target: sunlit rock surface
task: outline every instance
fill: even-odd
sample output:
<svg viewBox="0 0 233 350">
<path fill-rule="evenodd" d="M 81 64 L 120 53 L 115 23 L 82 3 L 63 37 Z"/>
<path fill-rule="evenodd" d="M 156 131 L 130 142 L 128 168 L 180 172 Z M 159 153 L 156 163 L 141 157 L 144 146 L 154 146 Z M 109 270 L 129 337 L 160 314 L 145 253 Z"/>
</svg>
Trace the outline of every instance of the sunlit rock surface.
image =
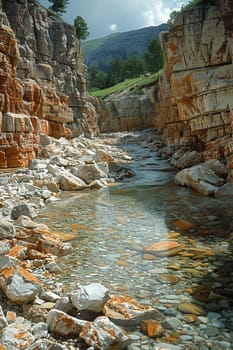
<svg viewBox="0 0 233 350">
<path fill-rule="evenodd" d="M 98 102 L 88 94 L 86 83 L 86 68 L 84 64 L 82 51 L 79 40 L 77 40 L 74 27 L 65 23 L 50 13 L 35 0 L 16 1 L 12 0 L 0 0 L 0 7 L 0 142 L 0 168 L 28 166 L 28 162 L 37 156 L 39 145 L 39 137 L 42 132 L 58 138 L 62 136 L 69 138 L 84 133 L 91 136 L 99 133 L 96 110 Z"/>
<path fill-rule="evenodd" d="M 233 81 L 232 59 L 233 45 L 232 34 L 233 26 L 232 20 L 233 10 L 233 5 L 230 0 L 208 2 L 192 9 L 181 13 L 168 32 L 163 33 L 161 37 L 165 60 L 165 67 L 163 76 L 160 83 L 158 113 L 155 123 L 158 129 L 162 131 L 166 142 L 173 145 L 177 148 L 183 147 L 202 152 L 205 161 L 212 158 L 226 160 L 228 168 L 228 180 L 232 182 L 233 174 L 233 146 L 232 137 Z"/>
</svg>

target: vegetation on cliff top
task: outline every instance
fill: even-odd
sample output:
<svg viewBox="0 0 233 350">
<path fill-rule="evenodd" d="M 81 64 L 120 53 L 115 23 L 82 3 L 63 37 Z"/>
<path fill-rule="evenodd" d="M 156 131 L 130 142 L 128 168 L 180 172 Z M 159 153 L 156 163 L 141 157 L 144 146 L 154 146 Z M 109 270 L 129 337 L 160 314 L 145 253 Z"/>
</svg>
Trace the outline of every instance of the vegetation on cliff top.
<svg viewBox="0 0 233 350">
<path fill-rule="evenodd" d="M 175 10 L 170 13 L 170 17 L 167 23 L 170 25 L 172 25 L 179 14 L 185 11 L 200 5 L 203 4 L 211 4 L 215 2 L 215 0 L 191 0 L 186 4 L 182 5 L 182 6 L 179 12 Z"/>
<path fill-rule="evenodd" d="M 126 80 L 139 77 L 147 73 L 153 73 L 158 71 L 164 66 L 164 62 L 161 45 L 159 40 L 156 38 L 150 42 L 146 53 L 143 58 L 136 55 L 132 55 L 127 59 L 124 60 L 119 58 L 115 58 L 107 71 L 100 70 L 95 65 L 89 70 L 88 75 L 89 89 L 92 91 L 108 88 Z"/>
<path fill-rule="evenodd" d="M 157 82 L 159 77 L 162 73 L 163 69 L 159 70 L 159 71 L 149 75 L 143 75 L 139 77 L 131 79 L 127 79 L 115 85 L 105 89 L 93 91 L 91 94 L 97 97 L 104 98 L 114 93 L 119 93 L 125 90 L 127 90 L 135 94 L 139 94 L 141 93 L 143 88 L 148 86 L 153 85 Z"/>
<path fill-rule="evenodd" d="M 48 8 L 50 9 L 54 12 L 59 15 L 64 13 L 66 12 L 66 8 L 69 3 L 69 0 L 48 0 L 48 1 L 53 4 Z"/>
</svg>

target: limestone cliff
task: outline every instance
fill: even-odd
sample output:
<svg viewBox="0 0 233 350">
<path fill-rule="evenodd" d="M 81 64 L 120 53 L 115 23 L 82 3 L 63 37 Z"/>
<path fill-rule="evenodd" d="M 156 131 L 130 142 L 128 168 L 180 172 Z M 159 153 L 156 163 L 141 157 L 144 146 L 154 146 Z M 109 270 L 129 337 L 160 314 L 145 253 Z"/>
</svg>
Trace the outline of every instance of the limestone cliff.
<svg viewBox="0 0 233 350">
<path fill-rule="evenodd" d="M 147 88 L 143 89 L 143 93 L 139 95 L 131 92 L 128 88 L 122 92 L 113 94 L 109 96 L 102 100 L 101 105 L 101 111 L 99 121 L 101 131 L 121 131 L 136 130 L 145 129 L 153 126 L 153 118 L 155 113 L 154 100 L 154 92 L 155 88 L 154 86 L 151 88 Z"/>
<path fill-rule="evenodd" d="M 75 136 L 84 133 L 91 135 L 98 133 L 98 126 L 95 106 L 96 102 L 88 93 L 86 83 L 86 70 L 79 41 L 77 40 L 74 27 L 65 23 L 44 8 L 35 0 L 0 0 L 0 110 L 1 114 L 0 123 L 0 167 L 10 167 L 27 166 L 28 160 L 35 157 L 38 150 L 39 136 L 41 132 L 57 137 L 63 136 L 68 137 Z"/>
<path fill-rule="evenodd" d="M 181 13 L 168 31 L 162 34 L 161 38 L 165 60 L 165 68 L 163 77 L 160 83 L 158 114 L 155 123 L 157 128 L 163 132 L 166 143 L 174 145 L 178 148 L 187 148 L 202 152 L 204 160 L 214 158 L 226 160 L 228 168 L 228 180 L 233 182 L 233 140 L 232 136 L 233 124 L 233 4 L 231 0 L 214 0 L 203 2 L 204 4 Z"/>
</svg>

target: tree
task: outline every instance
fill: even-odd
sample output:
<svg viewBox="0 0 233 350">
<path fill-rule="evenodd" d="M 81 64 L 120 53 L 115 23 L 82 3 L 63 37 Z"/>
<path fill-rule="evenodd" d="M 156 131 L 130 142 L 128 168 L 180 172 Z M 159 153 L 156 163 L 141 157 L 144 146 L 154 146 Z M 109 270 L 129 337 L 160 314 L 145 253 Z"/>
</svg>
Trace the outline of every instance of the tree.
<svg viewBox="0 0 233 350">
<path fill-rule="evenodd" d="M 180 10 L 178 11 L 175 10 L 170 13 L 170 16 L 167 22 L 170 25 L 174 24 L 175 21 L 178 15 L 183 12 L 190 9 L 202 4 L 215 4 L 216 0 L 190 0 L 187 4 L 183 4 Z"/>
<path fill-rule="evenodd" d="M 144 57 L 146 64 L 147 70 L 150 72 L 156 72 L 162 68 L 164 64 L 163 54 L 160 42 L 158 39 L 155 39 L 151 41 L 148 47 L 148 51 L 145 53 Z"/>
<path fill-rule="evenodd" d="M 69 1 L 70 0 L 47 0 L 53 4 L 48 8 L 50 9 L 54 12 L 58 14 L 59 15 L 60 15 L 66 12 L 66 6 L 68 5 Z"/>
<path fill-rule="evenodd" d="M 79 40 L 84 40 L 88 37 L 90 33 L 89 34 L 89 29 L 87 24 L 83 18 L 84 17 L 78 16 L 74 19 L 74 26 L 76 30 L 76 35 Z"/>
<path fill-rule="evenodd" d="M 130 56 L 125 63 L 125 78 L 132 78 L 137 77 L 144 73 L 145 69 L 145 67 L 144 60 L 140 57 L 136 55 L 132 55 L 134 56 Z"/>
</svg>

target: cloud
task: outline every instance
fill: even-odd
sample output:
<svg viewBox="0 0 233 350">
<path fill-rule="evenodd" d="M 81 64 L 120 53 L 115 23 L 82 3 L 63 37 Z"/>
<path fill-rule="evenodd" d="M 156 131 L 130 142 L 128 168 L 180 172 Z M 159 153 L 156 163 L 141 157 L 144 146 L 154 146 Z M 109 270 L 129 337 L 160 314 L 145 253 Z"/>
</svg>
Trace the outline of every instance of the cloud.
<svg viewBox="0 0 233 350">
<path fill-rule="evenodd" d="M 110 30 L 114 32 L 117 31 L 118 27 L 117 24 L 111 24 L 109 27 Z"/>
<path fill-rule="evenodd" d="M 173 10 L 180 8 L 181 4 L 187 3 L 190 0 L 119 0 L 115 1 L 107 0 L 95 0 L 94 5 L 92 0 L 69 0 L 69 4 L 67 6 L 67 11 L 63 17 L 67 22 L 72 24 L 76 16 L 83 16 L 88 25 L 91 36 L 87 39 L 102 37 L 116 31 L 122 32 L 136 29 L 148 26 L 157 25 L 167 22 L 170 14 Z M 46 0 L 38 0 L 46 6 L 52 5 Z"/>
<path fill-rule="evenodd" d="M 151 5 L 149 2 L 148 6 L 150 9 L 143 11 L 143 18 L 145 26 L 148 26 L 157 25 L 161 23 L 167 22 L 167 21 L 172 10 L 168 7 L 165 7 L 162 1 L 160 0 L 161 1 L 156 1 L 156 3 L 152 2 Z"/>
</svg>

